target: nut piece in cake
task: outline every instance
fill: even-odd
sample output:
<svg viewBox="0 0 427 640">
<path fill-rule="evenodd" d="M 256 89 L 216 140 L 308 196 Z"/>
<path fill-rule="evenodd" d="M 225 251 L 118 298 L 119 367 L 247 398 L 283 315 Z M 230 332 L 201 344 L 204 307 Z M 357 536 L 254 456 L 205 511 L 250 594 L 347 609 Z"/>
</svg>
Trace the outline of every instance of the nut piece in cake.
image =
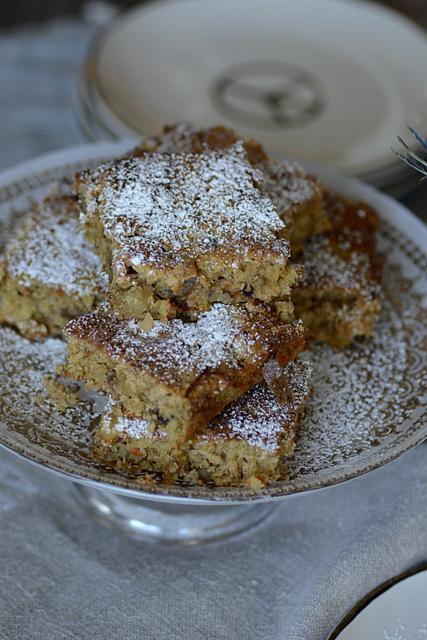
<svg viewBox="0 0 427 640">
<path fill-rule="evenodd" d="M 377 215 L 370 207 L 362 203 L 352 203 L 343 198 L 330 194 L 328 198 L 328 211 L 331 222 L 330 231 L 310 239 L 306 244 L 301 260 L 305 273 L 293 295 L 297 316 L 302 319 L 310 335 L 315 341 L 326 342 L 336 347 L 343 347 L 350 343 L 356 336 L 372 336 L 381 305 L 380 258 L 376 249 L 375 233 L 379 223 Z"/>
<path fill-rule="evenodd" d="M 147 420 L 121 414 L 114 402 L 110 402 L 97 430 L 94 435 L 93 446 L 93 455 L 115 468 L 139 472 L 145 471 L 162 473 L 163 480 L 170 481 L 179 478 L 192 483 L 211 483 L 218 486 L 236 486 L 243 485 L 257 488 L 286 477 L 285 458 L 292 455 L 295 447 L 295 436 L 310 391 L 311 381 L 311 364 L 301 361 L 289 363 L 283 370 L 282 379 L 286 379 L 286 389 L 283 394 L 288 399 L 279 404 L 265 383 L 259 383 L 223 412 L 180 450 L 173 448 L 165 430 L 153 429 Z"/>
<path fill-rule="evenodd" d="M 294 359 L 304 346 L 305 338 L 302 323 L 284 324 L 262 310 L 250 311 L 242 307 L 218 304 L 202 314 L 195 323 L 186 323 L 178 319 L 165 323 L 157 321 L 148 333 L 134 320 L 122 320 L 112 313 L 107 304 L 103 304 L 97 311 L 72 321 L 66 326 L 65 334 L 68 340 L 68 352 L 64 375 L 73 379 L 85 381 L 89 388 L 107 393 L 120 403 L 124 413 L 142 416 L 168 433 L 169 437 L 179 443 L 189 438 L 229 404 L 262 379 L 263 364 L 275 354 L 280 365 Z"/>
<path fill-rule="evenodd" d="M 65 186 L 61 186 L 39 205 L 25 215 L 21 225 L 7 245 L 0 263 L 0 322 L 16 327 L 22 334 L 33 339 L 39 339 L 49 335 L 60 335 L 65 324 L 72 318 L 92 310 L 105 298 L 108 286 L 108 278 L 79 225 L 79 207 L 72 196 L 64 192 Z"/>
<path fill-rule="evenodd" d="M 242 144 L 250 163 L 263 172 L 265 180 L 261 186 L 262 190 L 273 202 L 279 215 L 286 225 L 279 234 L 290 241 L 293 255 L 301 251 L 307 238 L 314 234 L 320 233 L 330 228 L 324 200 L 324 188 L 317 179 L 306 172 L 298 163 L 285 160 L 276 160 L 268 157 L 261 145 L 252 140 L 241 140 L 233 130 L 220 126 L 203 129 L 197 128 L 185 122 L 166 127 L 161 134 L 144 139 L 129 155 L 140 156 L 155 151 L 162 153 L 203 153 L 209 150 L 217 150 L 226 149 L 238 142 Z"/>
<path fill-rule="evenodd" d="M 119 160 L 76 175 L 75 184 L 84 213 L 82 217 L 88 237 L 94 245 L 111 277 L 111 306 L 120 317 L 143 319 L 149 314 L 155 319 L 165 320 L 180 317 L 193 318 L 216 302 L 235 304 L 251 302 L 276 303 L 284 300 L 282 320 L 292 320 L 291 289 L 297 278 L 297 272 L 289 262 L 290 250 L 287 240 L 275 237 L 285 228 L 270 199 L 260 192 L 265 175 L 249 163 L 242 142 L 237 142 L 224 150 L 208 150 L 201 154 L 168 154 L 152 153 Z"/>
</svg>

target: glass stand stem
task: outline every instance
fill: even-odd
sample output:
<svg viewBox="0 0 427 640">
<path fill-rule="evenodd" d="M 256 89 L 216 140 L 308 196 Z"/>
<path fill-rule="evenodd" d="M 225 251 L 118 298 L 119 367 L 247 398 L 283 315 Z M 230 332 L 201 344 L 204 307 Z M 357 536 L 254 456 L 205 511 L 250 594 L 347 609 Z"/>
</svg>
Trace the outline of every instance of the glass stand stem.
<svg viewBox="0 0 427 640">
<path fill-rule="evenodd" d="M 147 542 L 193 544 L 228 537 L 246 531 L 267 518 L 276 508 L 277 502 L 237 505 L 197 505 L 177 504 L 126 497 L 114 492 L 108 492 L 94 488 L 76 484 L 75 487 L 79 500 L 104 524 L 122 531 L 132 538 Z"/>
</svg>

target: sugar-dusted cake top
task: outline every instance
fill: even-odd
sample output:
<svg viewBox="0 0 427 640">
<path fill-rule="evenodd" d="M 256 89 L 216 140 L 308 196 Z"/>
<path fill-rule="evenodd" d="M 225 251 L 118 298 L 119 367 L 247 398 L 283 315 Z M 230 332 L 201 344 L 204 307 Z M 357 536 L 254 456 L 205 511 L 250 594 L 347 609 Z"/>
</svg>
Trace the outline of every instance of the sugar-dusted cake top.
<svg viewBox="0 0 427 640">
<path fill-rule="evenodd" d="M 280 160 L 270 159 L 265 168 L 265 173 L 266 179 L 263 185 L 263 190 L 271 199 L 276 209 L 280 214 L 286 224 L 292 223 L 292 216 L 296 208 L 306 204 L 323 194 L 323 188 L 318 180 L 308 175 L 305 169 L 297 162 L 286 160 Z"/>
<path fill-rule="evenodd" d="M 199 442 L 208 441 L 222 442 L 231 439 L 244 440 L 250 445 L 272 451 L 278 450 L 282 436 L 292 437 L 299 417 L 303 411 L 311 389 L 312 364 L 306 361 L 295 361 L 282 368 L 282 384 L 286 384 L 286 401 L 279 403 L 265 382 L 254 387 L 210 423 L 196 438 Z M 163 431 L 154 431 L 148 420 L 138 417 L 124 415 L 114 411 L 115 401 L 109 400 L 100 427 L 107 432 L 115 431 L 131 439 L 145 438 L 154 439 L 165 437 Z"/>
<path fill-rule="evenodd" d="M 128 365 L 159 380 L 164 384 L 186 388 L 202 375 L 217 375 L 226 377 L 246 366 L 252 372 L 263 365 L 267 358 L 278 350 L 292 354 L 301 350 L 304 340 L 303 323 L 283 324 L 269 314 L 259 311 L 250 311 L 238 306 L 216 304 L 208 311 L 200 315 L 196 322 L 187 323 L 177 319 L 165 324 L 157 320 L 150 331 L 143 330 L 136 320 L 120 320 L 111 310 L 108 304 L 104 303 L 94 312 L 70 321 L 64 331 L 67 336 L 90 342 L 95 347 L 101 349 L 112 359 L 123 361 Z"/>
<path fill-rule="evenodd" d="M 305 245 L 301 260 L 304 267 L 304 274 L 298 286 L 302 288 L 313 288 L 320 290 L 341 289 L 349 292 L 356 291 L 370 297 L 377 297 L 380 293 L 380 257 L 376 248 L 375 232 L 379 223 L 377 214 L 369 207 L 362 203 L 351 203 L 342 198 L 329 193 L 328 198 L 328 212 L 331 223 L 331 228 L 327 233 L 311 237 Z"/>
<path fill-rule="evenodd" d="M 369 260 L 366 255 L 353 252 L 344 259 L 340 254 L 335 252 L 330 240 L 325 237 L 319 236 L 308 240 L 301 261 L 304 267 L 303 276 L 299 284 L 300 288 L 314 288 L 318 290 L 338 289 L 345 290 L 349 292 L 357 290 L 376 295 L 379 287 L 378 283 L 370 280 L 367 276 L 369 269 Z"/>
<path fill-rule="evenodd" d="M 286 241 L 276 240 L 275 233 L 284 227 L 270 199 L 261 193 L 260 186 L 264 179 L 263 174 L 249 163 L 242 142 L 237 142 L 224 150 L 208 150 L 203 153 L 162 154 L 155 152 L 116 161 L 78 175 L 76 184 L 85 212 L 83 220 L 89 223 L 94 220 L 101 226 L 104 237 L 111 243 L 115 265 L 138 270 L 142 267 L 166 268 L 184 262 L 197 260 L 200 255 L 223 252 L 225 256 L 244 253 L 254 247 L 266 247 L 275 251 L 285 263 L 289 255 L 289 246 Z"/>
<path fill-rule="evenodd" d="M 99 259 L 94 253 L 92 247 L 85 237 L 79 223 L 79 209 L 75 198 L 71 196 L 65 184 L 60 186 L 43 201 L 25 216 L 21 225 L 6 247 L 4 261 L 6 271 L 20 286 L 30 288 L 36 285 L 61 290 L 67 294 L 81 296 L 92 294 L 94 290 L 107 291 L 108 283 L 107 275 L 102 271 Z"/>
<path fill-rule="evenodd" d="M 260 186 L 265 195 L 269 197 L 286 223 L 290 222 L 290 218 L 295 208 L 309 202 L 324 191 L 318 180 L 308 175 L 306 170 L 297 162 L 286 160 L 278 160 L 268 157 L 261 145 L 251 140 L 243 140 L 231 129 L 220 126 L 203 129 L 187 123 L 178 123 L 170 126 L 166 126 L 161 134 L 145 138 L 136 149 L 132 151 L 130 155 L 140 155 L 155 151 L 162 153 L 204 153 L 210 150 L 219 150 L 229 148 L 237 143 L 241 144 L 250 163 L 262 171 L 264 179 Z"/>
<path fill-rule="evenodd" d="M 275 451 L 279 448 L 281 439 L 286 432 L 291 435 L 297 424 L 297 420 L 303 411 L 311 390 L 311 382 L 312 366 L 310 362 L 297 360 L 288 364 L 283 370 L 282 377 L 286 385 L 286 399 L 279 403 L 275 396 L 266 383 L 261 383 L 255 386 L 235 403 L 231 405 L 221 414 L 204 430 L 202 438 L 215 440 L 219 438 L 228 439 L 232 438 L 244 440 L 253 446 Z"/>
</svg>

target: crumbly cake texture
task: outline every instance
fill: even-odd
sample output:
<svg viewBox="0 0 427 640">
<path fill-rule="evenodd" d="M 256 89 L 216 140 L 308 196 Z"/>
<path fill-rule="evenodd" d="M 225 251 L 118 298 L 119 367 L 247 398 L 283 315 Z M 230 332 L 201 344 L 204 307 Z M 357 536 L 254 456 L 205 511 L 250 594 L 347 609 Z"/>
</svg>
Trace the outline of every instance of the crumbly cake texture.
<svg viewBox="0 0 427 640">
<path fill-rule="evenodd" d="M 211 482 L 217 486 L 244 485 L 256 488 L 286 477 L 286 468 L 284 458 L 292 455 L 295 448 L 295 436 L 311 387 L 311 364 L 307 362 L 292 362 L 285 369 L 287 400 L 279 405 L 275 396 L 265 383 L 260 383 L 227 409 L 210 424 L 188 448 L 188 469 L 183 478 L 192 482 Z"/>
<path fill-rule="evenodd" d="M 43 378 L 44 387 L 49 399 L 59 411 L 64 411 L 68 408 L 76 405 L 82 400 L 80 392 L 81 392 L 81 385 L 77 382 L 66 379 L 57 374 L 47 375 Z"/>
<path fill-rule="evenodd" d="M 185 122 L 170 126 L 166 126 L 161 134 L 144 139 L 129 155 L 138 157 L 155 151 L 161 153 L 205 153 L 210 150 L 226 149 L 237 143 L 242 144 L 250 163 L 263 172 L 264 180 L 260 186 L 262 190 L 272 201 L 285 226 L 280 231 L 280 236 L 290 240 L 293 256 L 301 251 L 305 242 L 311 235 L 323 232 L 330 227 L 324 200 L 324 189 L 319 180 L 305 171 L 298 163 L 285 160 L 276 160 L 268 157 L 261 145 L 252 140 L 241 140 L 233 130 L 220 126 L 205 129 L 197 128 Z"/>
<path fill-rule="evenodd" d="M 318 345 L 310 355 L 314 365 L 313 380 L 313 392 L 308 401 L 305 416 L 298 430 L 296 450 L 293 457 L 287 461 L 288 475 L 292 480 L 346 463 L 354 464 L 355 455 L 374 456 L 379 444 L 389 442 L 398 426 L 399 430 L 411 414 L 412 406 L 407 403 L 407 382 L 415 395 L 420 371 L 419 358 L 413 361 L 410 354 L 423 349 L 422 336 L 427 321 L 422 311 L 417 283 L 421 275 L 421 266 L 413 269 L 417 280 L 408 282 L 395 263 L 395 232 L 390 238 L 384 236 L 384 245 L 392 263 L 385 271 L 385 286 L 392 296 L 385 296 L 378 326 L 370 340 L 358 340 L 348 349 L 335 349 L 325 345 Z M 47 399 L 43 379 L 47 375 L 53 375 L 57 365 L 65 360 L 66 341 L 50 338 L 43 342 L 31 342 L 7 327 L 0 327 L 0 394 L 0 421 L 19 431 L 30 446 L 47 447 L 51 455 L 60 456 L 62 461 L 84 463 L 102 476 L 103 472 L 95 460 L 91 459 L 87 446 L 97 412 L 91 402 L 81 403 L 67 410 L 66 415 L 57 411 Z M 144 486 L 147 473 L 139 476 L 133 484 Z M 406 249 L 416 249 L 409 245 L 400 255 L 404 256 Z M 425 375 L 419 383 L 425 386 Z M 401 301 L 396 306 L 396 297 Z"/>
<path fill-rule="evenodd" d="M 68 340 L 68 352 L 64 375 L 73 379 L 85 381 L 89 388 L 108 393 L 122 406 L 123 412 L 144 417 L 167 432 L 170 438 L 179 444 L 189 438 L 228 405 L 261 380 L 263 364 L 274 355 L 281 366 L 293 360 L 304 347 L 305 332 L 301 322 L 284 324 L 262 309 L 250 311 L 243 307 L 215 304 L 209 312 L 202 313 L 195 323 L 186 323 L 178 319 L 165 323 L 157 321 L 148 332 L 135 320 L 120 320 L 105 303 L 95 312 L 71 321 L 66 327 L 65 334 Z"/>
<path fill-rule="evenodd" d="M 311 238 L 306 244 L 301 259 L 305 274 L 293 293 L 297 317 L 302 319 L 310 335 L 315 341 L 328 343 L 336 347 L 345 347 L 357 336 L 372 336 L 381 306 L 380 265 L 380 257 L 377 252 L 375 234 L 379 221 L 376 212 L 364 203 L 352 203 L 341 197 L 329 193 L 328 200 L 328 212 L 332 227 L 328 232 Z"/>
<path fill-rule="evenodd" d="M 108 278 L 79 225 L 79 208 L 75 199 L 67 191 L 66 185 L 59 185 L 43 202 L 25 215 L 21 224 L 14 236 L 6 246 L 4 255 L 0 263 L 0 322 L 14 327 L 27 337 L 34 339 L 43 338 L 47 335 L 60 335 L 65 324 L 72 318 L 92 310 L 105 298 L 108 286 Z"/>
<path fill-rule="evenodd" d="M 122 159 L 76 175 L 75 186 L 83 211 L 82 218 L 87 234 L 111 276 L 111 305 L 119 317 L 143 319 L 149 314 L 154 319 L 167 320 L 178 316 L 192 319 L 216 302 L 231 304 L 250 303 L 286 303 L 278 306 L 284 321 L 292 320 L 291 289 L 299 274 L 289 262 L 290 248 L 287 240 L 275 237 L 285 228 L 270 199 L 261 192 L 264 174 L 249 163 L 243 143 L 238 141 L 227 149 L 207 150 L 202 154 L 188 153 L 152 153 Z"/>
<path fill-rule="evenodd" d="M 295 435 L 310 391 L 312 366 L 309 362 L 297 361 L 289 364 L 281 370 L 281 379 L 286 400 L 279 404 L 269 387 L 262 381 L 224 411 L 180 450 L 172 449 L 166 433 L 160 429 L 153 429 L 149 421 L 142 418 L 123 415 L 111 399 L 94 435 L 92 451 L 95 457 L 119 469 L 161 473 L 164 479 L 171 481 L 178 478 L 194 483 L 211 483 L 218 486 L 246 485 L 256 488 L 285 477 L 285 457 L 291 456 L 295 447 Z"/>
<path fill-rule="evenodd" d="M 118 470 L 130 472 L 141 472 L 160 473 L 162 480 L 167 483 L 177 479 L 181 468 L 185 468 L 187 457 L 185 453 L 186 444 L 179 446 L 175 439 L 171 439 L 168 433 L 159 426 L 157 421 L 125 413 L 119 404 L 110 397 L 98 427 L 93 434 L 91 452 L 95 458 Z"/>
<path fill-rule="evenodd" d="M 271 199 L 282 220 L 285 224 L 285 229 L 282 235 L 290 241 L 293 256 L 298 255 L 303 249 L 307 239 L 316 234 L 322 233 L 331 227 L 325 205 L 324 190 L 320 182 L 314 177 L 309 175 L 298 163 L 285 160 L 276 160 L 270 159 L 265 172 L 266 176 L 266 181 L 263 187 L 264 191 Z"/>
</svg>

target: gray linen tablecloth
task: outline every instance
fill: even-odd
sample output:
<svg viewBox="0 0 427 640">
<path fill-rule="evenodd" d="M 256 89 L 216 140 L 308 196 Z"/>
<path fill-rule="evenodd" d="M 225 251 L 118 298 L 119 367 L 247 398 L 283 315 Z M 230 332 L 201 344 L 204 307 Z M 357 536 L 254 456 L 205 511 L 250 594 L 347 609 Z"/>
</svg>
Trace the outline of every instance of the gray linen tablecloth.
<svg viewBox="0 0 427 640">
<path fill-rule="evenodd" d="M 154 547 L 137 543 L 92 521 L 75 502 L 69 483 L 57 480 L 3 452 L 0 456 L 0 638 L 10 640 L 97 639 L 192 640 L 222 639 L 263 640 L 318 640 L 325 638 L 336 622 L 362 595 L 389 577 L 427 559 L 427 482 L 426 447 L 420 447 L 393 464 L 341 487 L 285 501 L 265 526 L 230 541 L 197 547 Z M 73 77 L 94 28 L 82 21 L 72 20 L 0 34 L 0 166 L 5 167 L 48 150 L 75 144 L 80 138 L 72 113 L 71 98 Z M 422 213 L 427 197 L 425 189 L 407 200 L 411 206 Z"/>
</svg>

